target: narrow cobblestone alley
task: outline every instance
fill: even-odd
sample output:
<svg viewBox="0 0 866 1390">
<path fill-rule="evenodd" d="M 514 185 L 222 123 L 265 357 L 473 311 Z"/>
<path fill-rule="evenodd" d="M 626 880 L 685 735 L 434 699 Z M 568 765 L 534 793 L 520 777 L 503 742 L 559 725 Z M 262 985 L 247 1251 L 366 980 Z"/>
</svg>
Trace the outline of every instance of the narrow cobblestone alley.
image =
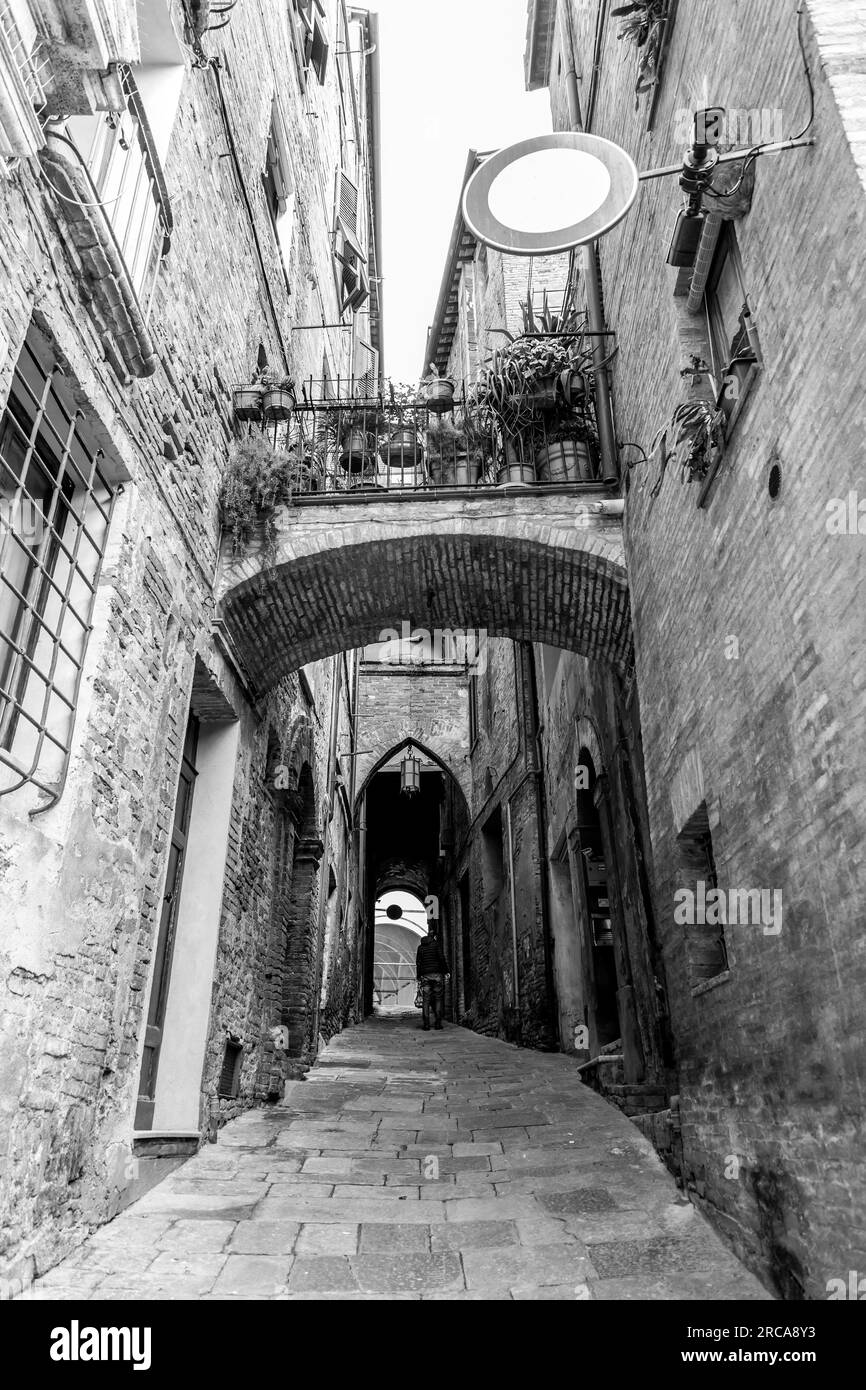
<svg viewBox="0 0 866 1390">
<path fill-rule="evenodd" d="M 306 1080 L 291 1084 L 283 1104 L 249 1113 L 221 1130 L 216 1147 L 207 1147 L 38 1282 L 24 1297 L 48 1299 L 550 1299 L 759 1300 L 771 1297 L 725 1247 L 693 1206 L 684 1200 L 650 1145 L 620 1112 L 579 1081 L 573 1060 L 517 1048 L 453 1026 L 425 1035 L 413 1017 L 370 1020 L 341 1034 L 324 1050 Z"/>
</svg>

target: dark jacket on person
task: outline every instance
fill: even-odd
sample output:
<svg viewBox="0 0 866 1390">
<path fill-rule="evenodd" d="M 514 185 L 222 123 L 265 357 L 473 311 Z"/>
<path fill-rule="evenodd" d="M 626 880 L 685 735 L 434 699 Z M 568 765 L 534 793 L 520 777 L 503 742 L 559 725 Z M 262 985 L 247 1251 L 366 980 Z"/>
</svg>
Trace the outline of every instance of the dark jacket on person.
<svg viewBox="0 0 866 1390">
<path fill-rule="evenodd" d="M 437 936 L 428 935 L 420 942 L 416 956 L 416 974 L 418 978 L 430 974 L 446 974 L 449 969 Z"/>
</svg>

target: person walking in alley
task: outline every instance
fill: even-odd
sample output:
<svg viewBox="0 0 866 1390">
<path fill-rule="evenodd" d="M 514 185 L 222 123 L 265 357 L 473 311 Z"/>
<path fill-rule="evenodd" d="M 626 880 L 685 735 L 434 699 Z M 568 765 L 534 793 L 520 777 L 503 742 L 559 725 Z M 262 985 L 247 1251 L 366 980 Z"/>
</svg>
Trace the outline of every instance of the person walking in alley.
<svg viewBox="0 0 866 1390">
<path fill-rule="evenodd" d="M 435 1028 L 441 1030 L 443 1026 L 444 980 L 450 973 L 439 941 L 436 923 L 431 923 L 429 934 L 420 942 L 416 955 L 416 977 L 422 993 L 422 1008 L 423 1030 L 430 1031 L 430 1009 L 432 1000 Z"/>
</svg>

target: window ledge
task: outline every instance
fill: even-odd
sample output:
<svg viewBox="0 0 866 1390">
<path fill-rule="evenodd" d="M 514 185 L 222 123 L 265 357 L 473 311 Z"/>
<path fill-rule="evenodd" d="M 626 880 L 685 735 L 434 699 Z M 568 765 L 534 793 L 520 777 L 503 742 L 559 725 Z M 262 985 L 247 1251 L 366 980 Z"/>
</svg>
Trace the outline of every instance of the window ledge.
<svg viewBox="0 0 866 1390">
<path fill-rule="evenodd" d="M 692 987 L 691 994 L 693 998 L 699 997 L 711 991 L 717 987 L 729 981 L 732 977 L 732 973 L 729 968 L 719 974 L 703 981 Z"/>
<path fill-rule="evenodd" d="M 761 371 L 761 363 L 756 359 L 751 364 L 739 384 L 737 397 L 726 420 L 725 427 L 725 449 L 721 450 L 702 482 L 696 504 L 698 508 L 703 508 L 708 504 L 714 483 L 718 475 L 734 430 L 752 393 L 753 386 Z M 731 376 L 729 365 L 721 386 L 716 395 L 716 407 L 722 409 Z"/>
</svg>

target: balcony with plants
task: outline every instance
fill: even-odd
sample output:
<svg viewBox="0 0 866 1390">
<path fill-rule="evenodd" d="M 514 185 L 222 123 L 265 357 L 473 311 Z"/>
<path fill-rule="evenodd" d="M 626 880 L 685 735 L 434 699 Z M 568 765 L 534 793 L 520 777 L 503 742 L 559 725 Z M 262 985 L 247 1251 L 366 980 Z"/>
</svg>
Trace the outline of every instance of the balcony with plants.
<svg viewBox="0 0 866 1390">
<path fill-rule="evenodd" d="M 459 383 L 433 369 L 417 386 L 386 382 L 372 391 L 369 380 L 295 381 L 259 370 L 232 392 L 236 432 L 222 489 L 223 526 L 238 547 L 246 545 L 263 514 L 272 518 L 275 508 L 305 499 L 338 500 L 385 494 L 413 497 L 496 489 L 508 494 L 532 488 L 577 490 L 601 487 L 592 357 L 587 335 L 581 330 L 568 334 L 524 334 L 496 352 L 473 384 Z"/>
</svg>

